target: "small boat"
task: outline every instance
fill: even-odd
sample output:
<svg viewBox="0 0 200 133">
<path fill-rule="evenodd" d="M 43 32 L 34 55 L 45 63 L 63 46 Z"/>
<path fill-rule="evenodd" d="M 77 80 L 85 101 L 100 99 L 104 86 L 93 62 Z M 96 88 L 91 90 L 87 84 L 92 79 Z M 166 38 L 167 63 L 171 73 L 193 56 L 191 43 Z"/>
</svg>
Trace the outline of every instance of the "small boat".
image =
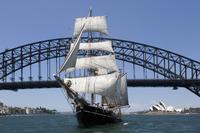
<svg viewBox="0 0 200 133">
<path fill-rule="evenodd" d="M 75 21 L 74 28 L 74 32 L 70 46 L 70 49 L 64 62 L 60 69 L 59 74 L 54 75 L 55 79 L 60 85 L 63 89 L 67 97 L 68 102 L 72 105 L 73 110 L 76 114 L 77 119 L 80 125 L 89 126 L 93 125 L 97 125 L 109 123 L 115 123 L 121 121 L 121 108 L 129 106 L 128 100 L 127 87 L 127 75 L 122 73 L 119 69 L 116 63 L 115 54 L 112 47 L 112 42 L 107 40 L 103 40 L 99 41 L 95 40 L 94 37 L 100 37 L 108 35 L 107 24 L 107 16 L 92 16 L 92 10 L 90 10 L 88 17 L 76 18 Z M 64 77 L 60 76 L 64 73 Z M 80 38 L 84 37 L 84 39 Z"/>
</svg>

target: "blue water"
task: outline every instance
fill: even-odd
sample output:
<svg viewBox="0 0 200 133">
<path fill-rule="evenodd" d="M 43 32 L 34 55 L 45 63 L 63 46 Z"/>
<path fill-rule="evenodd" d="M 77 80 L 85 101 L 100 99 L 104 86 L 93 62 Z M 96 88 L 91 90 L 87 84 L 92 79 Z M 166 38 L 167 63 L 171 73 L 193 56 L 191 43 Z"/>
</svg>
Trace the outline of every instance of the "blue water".
<svg viewBox="0 0 200 133">
<path fill-rule="evenodd" d="M 0 117 L 0 133 L 200 133 L 200 115 L 127 115 L 123 116 L 123 122 L 116 124 L 109 124 L 101 126 L 96 126 L 91 128 L 87 128 L 79 127 L 77 122 L 75 116 L 71 115 L 36 115 L 34 116 L 14 116 Z"/>
</svg>

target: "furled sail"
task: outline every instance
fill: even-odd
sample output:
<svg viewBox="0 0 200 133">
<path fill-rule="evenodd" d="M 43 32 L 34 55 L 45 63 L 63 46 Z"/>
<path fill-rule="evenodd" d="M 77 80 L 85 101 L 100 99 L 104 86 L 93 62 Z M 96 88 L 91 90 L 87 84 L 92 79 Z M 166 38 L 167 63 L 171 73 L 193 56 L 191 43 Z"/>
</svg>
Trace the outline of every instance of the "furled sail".
<svg viewBox="0 0 200 133">
<path fill-rule="evenodd" d="M 64 78 L 64 82 L 66 83 L 70 80 L 72 84 L 71 85 L 71 89 L 72 89 L 77 92 L 81 92 L 88 93 L 98 94 L 104 96 L 111 96 L 115 94 L 116 92 L 116 86 L 118 79 L 119 73 L 117 72 L 116 72 L 109 74 L 105 75 L 93 76 L 86 77 L 70 78 Z"/>
<path fill-rule="evenodd" d="M 85 24 L 84 32 L 99 32 L 106 35 L 108 34 L 107 27 L 107 20 L 106 16 L 94 16 L 90 17 L 86 17 L 78 18 L 75 19 L 74 32 L 73 36 L 78 36 L 83 25 Z"/>
<path fill-rule="evenodd" d="M 104 41 L 100 42 L 92 42 L 84 43 L 80 43 L 79 49 L 82 50 L 98 50 L 107 51 L 113 53 L 114 53 L 113 49 L 112 48 L 112 42 L 110 41 Z M 73 49 L 74 45 L 72 42 L 70 49 L 70 51 Z"/>
<path fill-rule="evenodd" d="M 77 69 L 91 69 L 89 68 L 96 70 L 97 73 L 100 74 L 106 74 L 110 72 L 119 71 L 117 65 L 115 61 L 115 56 L 113 55 L 105 55 L 103 56 L 96 56 L 80 58 L 77 59 L 75 67 L 73 67 L 66 69 L 66 72 L 70 72 L 75 70 L 75 69 L 79 70 Z"/>
<path fill-rule="evenodd" d="M 79 35 L 75 42 L 75 46 L 73 48 L 69 53 L 66 59 L 65 60 L 65 61 L 59 72 L 59 73 L 67 69 L 75 66 L 77 57 L 77 53 L 79 48 L 80 42 L 81 37 L 84 30 L 85 25 L 83 25 L 80 32 L 79 31 Z"/>
</svg>

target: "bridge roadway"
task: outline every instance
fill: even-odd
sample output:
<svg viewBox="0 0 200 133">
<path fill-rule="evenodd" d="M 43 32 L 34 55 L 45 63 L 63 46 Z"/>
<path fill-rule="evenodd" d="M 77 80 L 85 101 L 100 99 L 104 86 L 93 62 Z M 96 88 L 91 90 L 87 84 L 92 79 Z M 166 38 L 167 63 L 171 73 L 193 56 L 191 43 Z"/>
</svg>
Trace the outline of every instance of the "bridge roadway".
<svg viewBox="0 0 200 133">
<path fill-rule="evenodd" d="M 180 87 L 184 87 L 188 88 L 189 87 L 193 87 L 200 86 L 200 80 L 188 79 L 179 79 L 175 80 L 169 79 L 171 80 L 165 79 L 128 79 L 127 81 L 127 85 L 130 87 L 173 87 L 175 88 Z M 45 80 L 47 81 L 32 81 L 14 82 L 8 82 L 0 83 L 0 90 L 9 90 L 16 91 L 19 89 L 29 89 L 52 88 L 60 88 L 59 84 L 54 80 L 48 80 L 50 81 Z"/>
</svg>

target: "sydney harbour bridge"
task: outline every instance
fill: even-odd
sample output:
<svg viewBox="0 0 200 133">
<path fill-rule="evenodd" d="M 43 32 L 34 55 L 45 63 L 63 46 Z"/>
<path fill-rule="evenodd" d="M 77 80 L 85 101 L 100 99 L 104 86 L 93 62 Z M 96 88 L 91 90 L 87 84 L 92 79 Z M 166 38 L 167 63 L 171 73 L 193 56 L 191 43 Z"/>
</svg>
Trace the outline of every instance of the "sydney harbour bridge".
<svg viewBox="0 0 200 133">
<path fill-rule="evenodd" d="M 120 65 L 121 71 L 128 73 L 128 80 L 127 85 L 133 87 L 171 87 L 174 89 L 178 89 L 178 87 L 183 87 L 189 90 L 188 92 L 191 92 L 200 97 L 200 62 L 167 50 L 152 46 L 136 42 L 110 38 L 93 38 L 97 41 L 102 40 L 112 40 L 112 46 L 115 52 L 117 60 Z M 53 74 L 58 72 L 60 67 L 64 60 L 70 47 L 70 43 L 72 38 L 58 38 L 49 40 L 41 41 L 19 46 L 15 48 L 6 49 L 0 53 L 0 90 L 11 90 L 16 91 L 19 89 L 26 89 L 49 88 L 61 88 L 57 83 L 53 77 Z M 83 51 L 80 50 L 78 54 L 82 55 L 87 54 Z M 82 42 L 87 41 L 87 38 L 82 38 Z M 139 77 L 136 73 L 140 73 Z M 140 71 L 136 70 L 140 68 Z"/>
</svg>

